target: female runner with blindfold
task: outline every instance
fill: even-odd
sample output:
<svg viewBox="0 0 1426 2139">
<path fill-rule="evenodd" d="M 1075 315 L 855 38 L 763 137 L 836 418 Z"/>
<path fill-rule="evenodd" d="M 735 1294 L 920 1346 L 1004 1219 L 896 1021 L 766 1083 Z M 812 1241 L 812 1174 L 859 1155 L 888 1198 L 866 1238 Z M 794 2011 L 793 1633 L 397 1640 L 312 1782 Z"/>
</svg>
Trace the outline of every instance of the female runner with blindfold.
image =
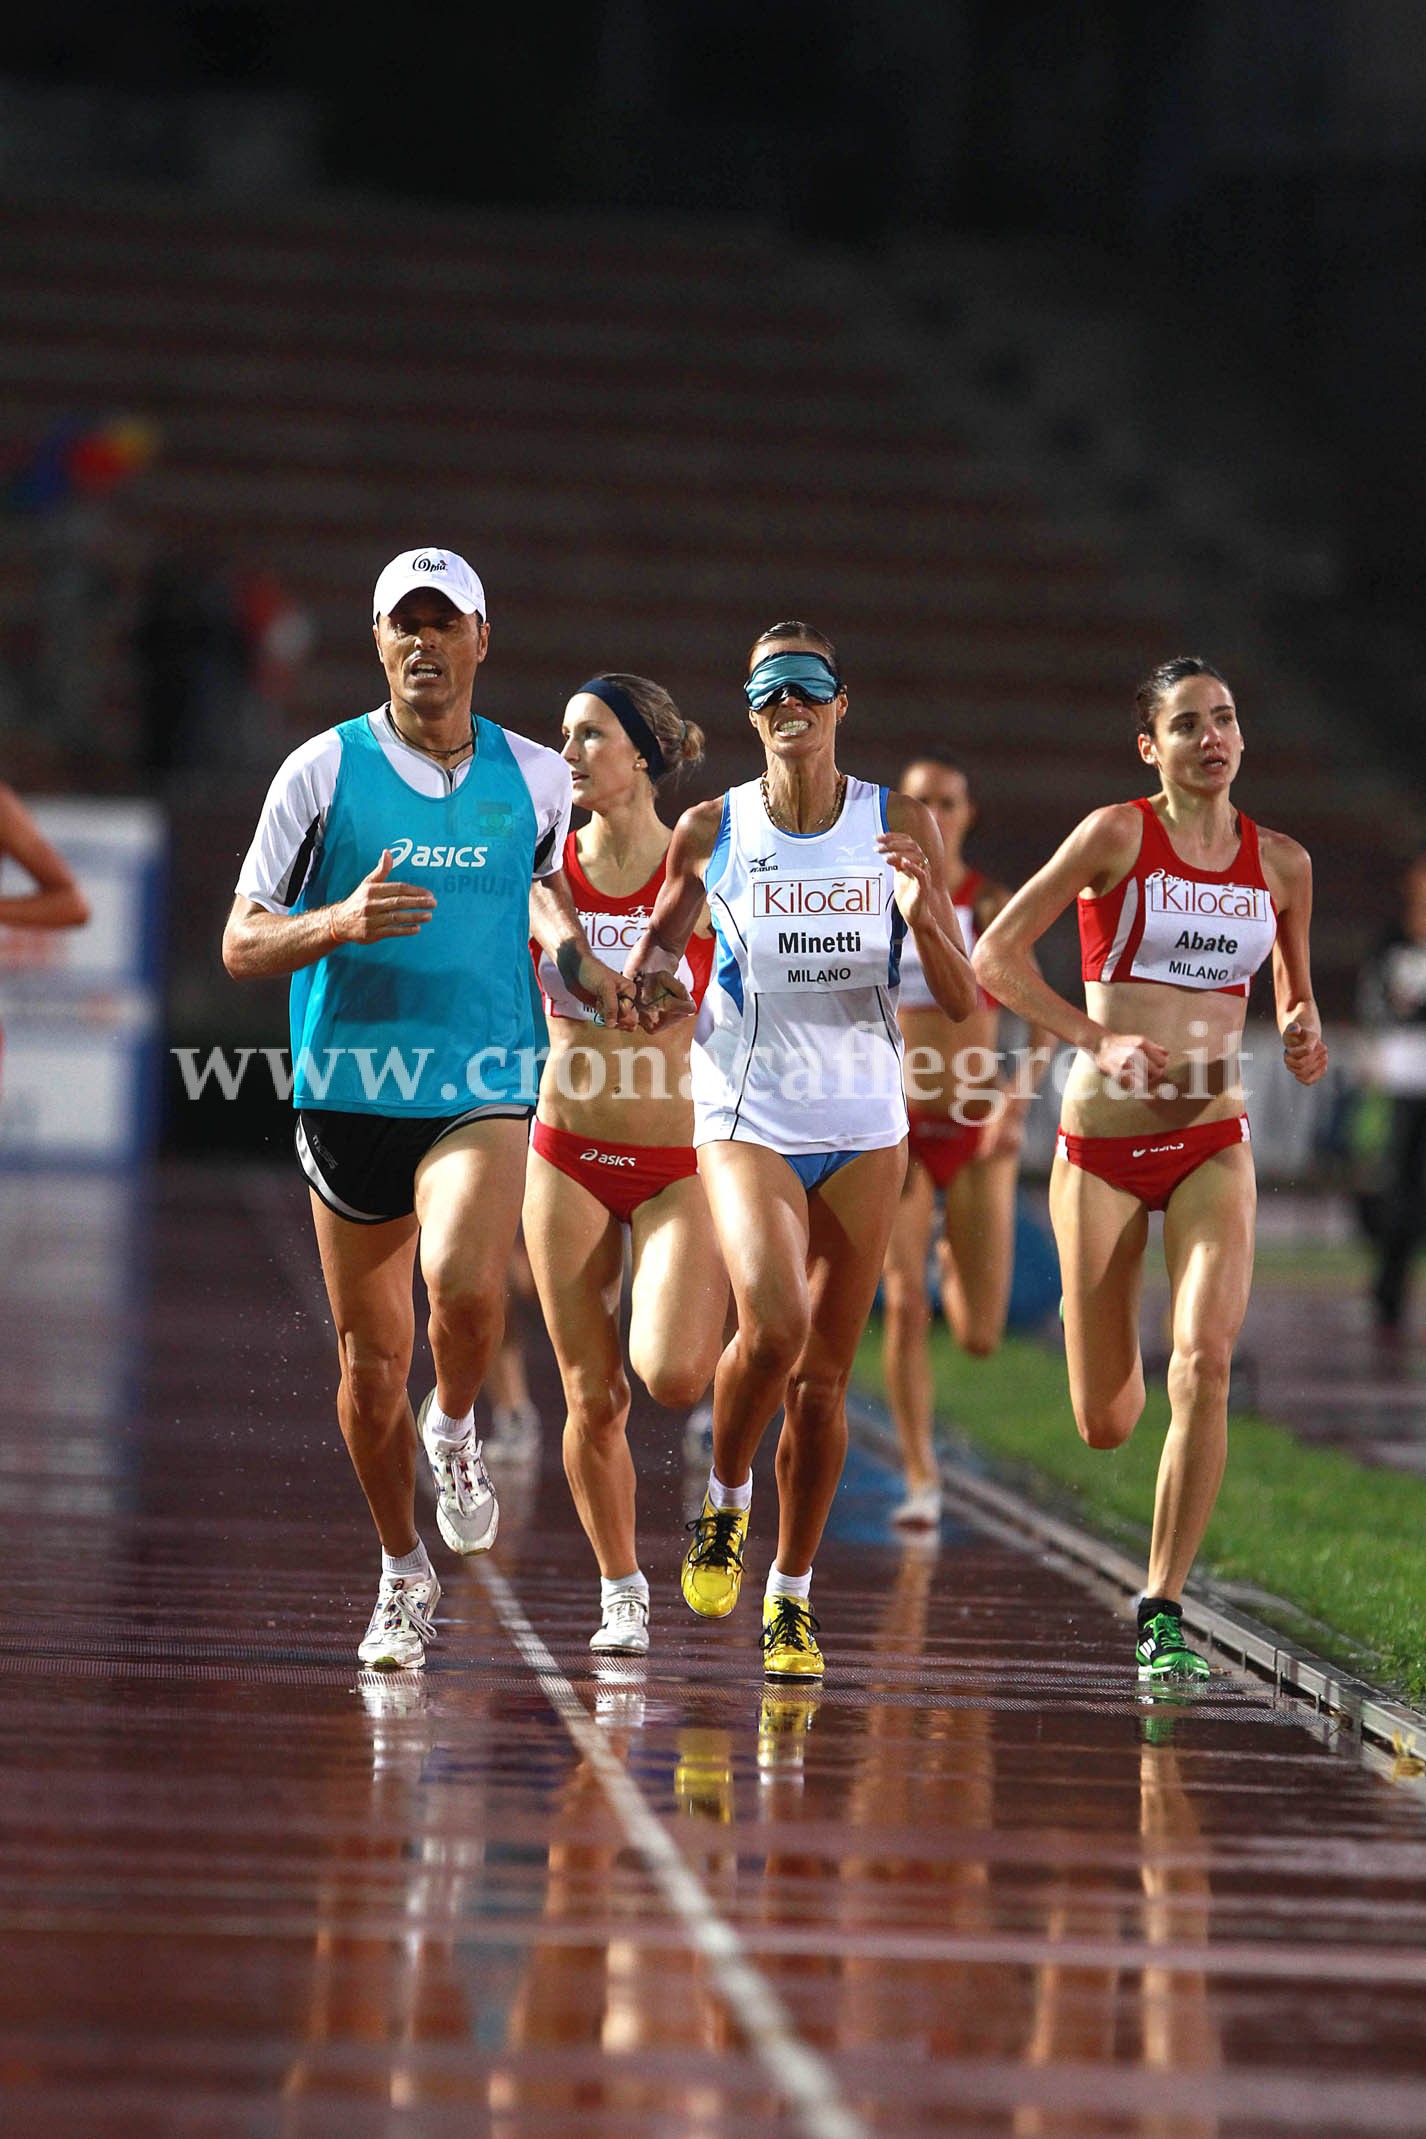
<svg viewBox="0 0 1426 2139">
<path fill-rule="evenodd" d="M 651 925 L 628 965 L 646 1019 L 678 1014 L 665 991 L 707 897 L 716 941 L 714 972 L 693 1039 L 694 1144 L 737 1307 L 738 1325 L 714 1380 L 714 1467 L 681 1576 L 684 1598 L 700 1616 L 724 1617 L 738 1600 L 756 1447 L 780 1404 L 785 1416 L 777 1452 L 780 1532 L 762 1615 L 765 1670 L 773 1677 L 819 1679 L 824 1669 L 809 1600 L 812 1564 L 846 1455 L 845 1393 L 853 1356 L 875 1293 L 905 1171 L 907 1123 L 895 1009 L 901 943 L 910 927 L 931 989 L 950 1017 L 965 1018 L 977 996 L 944 878 L 940 833 L 925 805 L 838 771 L 837 732 L 849 704 L 831 641 L 800 622 L 781 622 L 754 643 L 744 695 L 767 760 L 762 778 L 688 811 L 676 827 Z"/>
<path fill-rule="evenodd" d="M 639 1566 L 635 1536 L 636 1481 L 626 1433 L 631 1398 L 618 1335 L 627 1226 L 633 1250 L 629 1362 L 656 1402 L 685 1410 L 704 1394 L 721 1348 L 728 1287 L 692 1149 L 693 1110 L 688 1094 L 689 1025 L 673 1022 L 643 1041 L 603 1028 L 563 984 L 553 962 L 534 947 L 551 1040 L 533 1130 L 524 1209 L 526 1247 L 561 1374 L 567 1411 L 563 1448 L 566 1475 L 601 1573 L 601 1623 L 590 1643 L 595 1652 L 643 1653 L 648 1647 L 648 1583 Z M 590 812 L 590 822 L 567 838 L 562 861 L 577 909 L 602 959 L 618 968 L 641 937 L 663 882 L 670 833 L 656 811 L 656 785 L 703 755 L 703 736 L 659 685 L 636 676 L 605 673 L 580 686 L 565 708 L 563 756 L 571 770 L 574 805 Z M 670 999 L 701 1002 L 714 949 L 706 920 L 695 913 Z"/>
</svg>

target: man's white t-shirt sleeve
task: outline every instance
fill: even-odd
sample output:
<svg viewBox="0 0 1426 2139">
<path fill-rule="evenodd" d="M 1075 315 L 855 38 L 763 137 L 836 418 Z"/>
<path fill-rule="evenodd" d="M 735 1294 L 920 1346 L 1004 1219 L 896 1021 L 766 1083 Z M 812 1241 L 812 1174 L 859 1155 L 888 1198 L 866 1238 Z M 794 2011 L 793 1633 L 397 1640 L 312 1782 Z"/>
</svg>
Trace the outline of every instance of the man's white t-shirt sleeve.
<svg viewBox="0 0 1426 2139">
<path fill-rule="evenodd" d="M 341 760 L 341 741 L 334 729 L 310 739 L 289 756 L 277 773 L 268 792 L 251 845 L 240 868 L 236 892 L 273 913 L 288 913 L 299 897 L 318 851 Z"/>
<path fill-rule="evenodd" d="M 537 825 L 532 875 L 536 880 L 554 874 L 561 868 L 572 808 L 572 788 L 569 767 L 558 753 L 507 729 L 506 737 L 530 793 Z"/>
</svg>

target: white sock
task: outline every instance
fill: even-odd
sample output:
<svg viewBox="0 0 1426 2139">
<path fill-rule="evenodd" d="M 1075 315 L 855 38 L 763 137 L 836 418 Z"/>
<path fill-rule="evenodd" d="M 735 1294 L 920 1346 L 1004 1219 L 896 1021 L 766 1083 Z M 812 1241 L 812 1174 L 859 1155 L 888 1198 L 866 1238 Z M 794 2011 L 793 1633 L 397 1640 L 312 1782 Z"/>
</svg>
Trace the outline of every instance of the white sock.
<svg viewBox="0 0 1426 2139">
<path fill-rule="evenodd" d="M 601 1609 L 606 1610 L 616 1597 L 625 1594 L 636 1594 L 646 1605 L 649 1600 L 649 1585 L 642 1571 L 636 1568 L 631 1574 L 616 1578 L 601 1577 Z"/>
<path fill-rule="evenodd" d="M 750 1508 L 752 1493 L 752 1482 L 750 1477 L 742 1486 L 726 1486 L 718 1478 L 715 1471 L 709 1470 L 708 1497 L 713 1509 L 731 1508 L 744 1511 Z"/>
<path fill-rule="evenodd" d="M 448 1450 L 462 1447 L 473 1433 L 473 1407 L 460 1419 L 455 1419 L 444 1413 L 433 1398 L 426 1415 L 426 1432 L 437 1445 Z"/>
<path fill-rule="evenodd" d="M 809 1600 L 812 1577 L 812 1570 L 801 1576 L 784 1575 L 774 1561 L 768 1576 L 765 1595 L 769 1597 L 783 1596 L 795 1598 L 805 1602 Z"/>
<path fill-rule="evenodd" d="M 426 1579 L 432 1575 L 433 1569 L 423 1542 L 418 1539 L 416 1546 L 406 1555 L 394 1556 L 382 1550 L 382 1576 L 397 1576 L 409 1578 Z"/>
</svg>

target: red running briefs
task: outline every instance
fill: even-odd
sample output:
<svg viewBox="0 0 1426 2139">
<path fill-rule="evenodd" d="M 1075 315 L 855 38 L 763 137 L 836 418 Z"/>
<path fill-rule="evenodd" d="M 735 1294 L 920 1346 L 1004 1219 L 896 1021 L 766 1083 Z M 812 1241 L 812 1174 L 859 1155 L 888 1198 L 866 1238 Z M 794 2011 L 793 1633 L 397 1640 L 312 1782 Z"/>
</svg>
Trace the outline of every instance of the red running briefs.
<svg viewBox="0 0 1426 2139">
<path fill-rule="evenodd" d="M 976 1153 L 983 1139 L 985 1123 L 963 1124 L 948 1118 L 920 1114 L 909 1109 L 908 1157 L 923 1166 L 938 1189 L 946 1188 Z"/>
<path fill-rule="evenodd" d="M 1251 1142 L 1247 1115 L 1241 1115 L 1156 1136 L 1124 1137 L 1081 1137 L 1059 1130 L 1057 1153 L 1074 1165 L 1135 1196 L 1151 1210 L 1163 1210 L 1176 1188 L 1207 1159 L 1225 1148 Z"/>
<path fill-rule="evenodd" d="M 627 1146 L 578 1135 L 552 1126 L 536 1118 L 532 1126 L 531 1147 L 556 1168 L 585 1188 L 616 1218 L 627 1224 L 637 1208 L 669 1186 L 698 1172 L 692 1146 Z"/>
</svg>

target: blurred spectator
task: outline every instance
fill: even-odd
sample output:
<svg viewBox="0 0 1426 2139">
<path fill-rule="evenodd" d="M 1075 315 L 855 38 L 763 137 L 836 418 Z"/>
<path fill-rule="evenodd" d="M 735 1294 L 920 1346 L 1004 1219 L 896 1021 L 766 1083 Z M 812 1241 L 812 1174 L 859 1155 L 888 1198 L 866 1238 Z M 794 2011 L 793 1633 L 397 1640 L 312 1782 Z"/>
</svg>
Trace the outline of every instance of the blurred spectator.
<svg viewBox="0 0 1426 2139">
<path fill-rule="evenodd" d="M 139 597 L 133 639 L 142 768 L 160 785 L 181 769 L 231 764 L 227 735 L 238 717 L 247 668 L 247 650 L 227 577 L 201 559 L 173 553 L 157 560 Z"/>
<path fill-rule="evenodd" d="M 269 566 L 234 567 L 187 553 L 172 553 L 157 560 L 140 595 L 132 637 L 144 770 L 161 786 L 175 775 L 222 772 L 265 762 L 280 743 L 295 671 L 314 640 L 310 619 Z"/>
<path fill-rule="evenodd" d="M 1389 1124 L 1377 1191 L 1368 1204 L 1367 1223 L 1379 1257 L 1373 1292 L 1378 1327 L 1385 1333 L 1397 1332 L 1402 1322 L 1412 1255 L 1426 1230 L 1426 856 L 1415 857 L 1403 874 L 1400 916 L 1365 962 L 1360 979 L 1358 1015 L 1368 1034 L 1367 1082 L 1390 1100 Z"/>
<path fill-rule="evenodd" d="M 114 494 L 149 467 L 161 444 L 157 427 L 136 417 L 76 418 L 56 422 L 38 438 L 0 458 L 0 512 L 7 524 L 7 538 L 24 550 L 34 588 L 27 645 L 7 649 L 15 671 L 5 684 L 8 716 L 41 732 L 47 745 L 85 753 L 90 763 L 114 752 L 115 738 L 108 719 L 117 660 L 123 585 L 115 554 Z"/>
</svg>

